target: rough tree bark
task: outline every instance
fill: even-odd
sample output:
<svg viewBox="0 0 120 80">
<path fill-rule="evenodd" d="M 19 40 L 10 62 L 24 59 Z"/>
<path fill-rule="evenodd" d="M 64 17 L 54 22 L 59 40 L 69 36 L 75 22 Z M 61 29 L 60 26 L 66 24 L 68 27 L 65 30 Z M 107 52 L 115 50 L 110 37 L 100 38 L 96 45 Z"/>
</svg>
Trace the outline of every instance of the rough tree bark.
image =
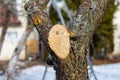
<svg viewBox="0 0 120 80">
<path fill-rule="evenodd" d="M 14 80 L 17 74 L 16 75 L 16 71 L 15 67 L 17 62 L 20 55 L 20 53 L 22 50 L 29 35 L 32 31 L 33 29 L 34 28 L 29 25 L 26 29 L 23 35 L 19 41 L 16 48 L 15 49 L 12 57 L 10 61 L 9 62 L 7 69 L 6 68 L 5 79 L 3 80 Z"/>
<path fill-rule="evenodd" d="M 89 48 L 90 41 L 94 32 L 95 29 L 100 20 L 103 15 L 105 9 L 109 0 L 83 0 L 78 9 L 78 11 L 76 15 L 73 20 L 72 24 L 71 24 L 69 29 L 68 30 L 69 32 L 73 32 L 71 33 L 75 35 L 70 39 L 71 46 L 70 51 L 70 52 L 69 56 L 65 59 L 60 59 L 53 54 L 52 55 L 57 66 L 54 67 L 54 68 L 56 71 L 56 79 L 59 80 L 86 80 L 90 79 L 88 77 L 87 67 L 86 54 Z M 47 15 L 45 10 L 44 9 L 45 5 L 44 5 L 39 2 L 34 2 L 32 3 L 27 3 L 25 6 L 26 11 L 27 9 L 29 16 L 30 14 L 33 21 L 33 22 L 39 32 L 40 35 L 42 40 L 44 41 L 47 46 L 48 44 L 48 39 L 47 41 L 48 34 L 52 26 L 52 25 Z M 40 9 L 37 9 L 38 8 Z"/>
</svg>

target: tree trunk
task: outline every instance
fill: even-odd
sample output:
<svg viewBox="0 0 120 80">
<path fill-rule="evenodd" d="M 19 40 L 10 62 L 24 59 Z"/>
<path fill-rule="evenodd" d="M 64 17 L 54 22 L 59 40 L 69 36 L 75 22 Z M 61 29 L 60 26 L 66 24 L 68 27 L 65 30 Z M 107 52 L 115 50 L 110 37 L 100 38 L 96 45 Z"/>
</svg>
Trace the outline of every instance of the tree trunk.
<svg viewBox="0 0 120 80">
<path fill-rule="evenodd" d="M 0 55 L 1 53 L 1 52 L 4 40 L 5 35 L 7 31 L 9 20 L 10 12 L 7 7 L 5 19 L 3 26 L 2 33 L 0 39 Z"/>
<path fill-rule="evenodd" d="M 105 9 L 108 2 L 108 0 L 83 0 L 80 6 L 79 7 L 78 11 L 76 15 L 73 20 L 72 24 L 71 24 L 69 29 L 68 29 L 71 34 L 71 32 L 75 35 L 70 38 L 71 49 L 70 47 L 70 52 L 69 56 L 65 59 L 61 59 L 56 56 L 57 55 L 52 54 L 54 59 L 54 61 L 56 65 L 54 65 L 54 69 L 56 70 L 56 79 L 59 80 L 88 80 L 88 74 L 87 67 L 86 54 L 89 48 L 89 44 L 95 29 L 100 20 L 100 19 L 103 15 Z M 50 30 L 52 26 L 51 22 L 50 22 L 46 13 L 43 7 L 45 7 L 46 6 L 42 4 L 37 2 L 32 2 L 34 3 L 28 3 L 25 5 L 25 9 L 29 12 L 28 13 L 32 19 L 34 24 L 39 32 L 40 35 L 42 40 L 48 45 L 48 41 L 47 38 Z M 39 9 L 36 8 L 38 8 L 39 6 Z M 34 6 L 35 8 L 33 8 Z"/>
<path fill-rule="evenodd" d="M 12 57 L 10 61 L 9 62 L 8 66 L 6 70 L 6 74 L 4 75 L 6 75 L 4 80 L 14 80 L 17 74 L 16 75 L 16 71 L 15 67 L 19 57 L 20 53 L 22 50 L 29 35 L 32 31 L 33 29 L 33 27 L 29 26 L 26 28 L 26 30 L 23 35 L 21 39 L 19 41 L 16 48 L 15 49 Z"/>
</svg>

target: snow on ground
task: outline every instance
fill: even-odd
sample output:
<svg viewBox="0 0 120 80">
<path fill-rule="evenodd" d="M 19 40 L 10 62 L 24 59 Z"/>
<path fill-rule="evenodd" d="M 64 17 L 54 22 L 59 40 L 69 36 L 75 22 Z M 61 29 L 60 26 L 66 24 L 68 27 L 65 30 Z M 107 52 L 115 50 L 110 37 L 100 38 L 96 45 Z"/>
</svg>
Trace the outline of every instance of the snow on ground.
<svg viewBox="0 0 120 80">
<path fill-rule="evenodd" d="M 105 65 L 95 66 L 93 67 L 96 75 L 98 79 L 99 80 L 120 80 L 120 72 L 119 74 L 120 70 L 120 63 L 115 63 L 117 64 L 111 64 Z M 94 80 L 93 75 L 90 79 L 90 80 Z"/>
<path fill-rule="evenodd" d="M 97 79 L 100 80 L 120 80 L 120 72 L 119 74 L 120 68 L 120 63 L 115 63 L 117 64 L 110 64 L 95 66 L 93 67 L 96 75 L 97 75 Z M 31 67 L 23 70 L 21 72 L 17 77 L 16 80 L 42 80 L 45 68 L 46 67 L 42 66 L 38 65 L 38 66 Z M 52 67 L 48 67 L 47 74 L 45 80 L 55 80 L 55 72 Z M 94 80 L 94 76 L 93 78 L 92 73 L 91 75 L 90 80 Z M 0 80 L 3 80 L 4 76 L 5 75 L 1 76 L 0 75 Z"/>
<path fill-rule="evenodd" d="M 35 67 L 28 68 L 22 71 L 20 75 L 15 79 L 17 80 L 42 80 L 45 69 L 45 67 L 43 66 L 33 66 Z M 55 70 L 54 72 L 53 67 L 49 67 L 47 70 L 47 74 L 46 75 L 45 80 L 54 80 L 55 78 Z"/>
</svg>

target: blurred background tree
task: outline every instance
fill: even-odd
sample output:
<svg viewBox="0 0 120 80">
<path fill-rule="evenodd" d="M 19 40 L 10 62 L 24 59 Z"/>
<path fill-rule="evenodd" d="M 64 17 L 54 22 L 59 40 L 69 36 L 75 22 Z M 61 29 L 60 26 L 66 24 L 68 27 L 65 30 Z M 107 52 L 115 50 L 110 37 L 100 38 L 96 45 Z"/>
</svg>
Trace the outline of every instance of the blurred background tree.
<svg viewBox="0 0 120 80">
<path fill-rule="evenodd" d="M 111 53 L 113 50 L 113 29 L 114 31 L 112 23 L 113 15 L 116 9 L 116 6 L 114 4 L 114 0 L 110 0 L 108 7 L 107 5 L 107 10 L 106 10 L 104 15 L 103 18 L 102 18 L 100 23 L 96 29 L 96 30 L 93 36 L 93 44 L 96 51 L 96 53 L 100 53 L 101 52 L 101 48 L 105 48 L 106 52 L 107 53 Z"/>
</svg>

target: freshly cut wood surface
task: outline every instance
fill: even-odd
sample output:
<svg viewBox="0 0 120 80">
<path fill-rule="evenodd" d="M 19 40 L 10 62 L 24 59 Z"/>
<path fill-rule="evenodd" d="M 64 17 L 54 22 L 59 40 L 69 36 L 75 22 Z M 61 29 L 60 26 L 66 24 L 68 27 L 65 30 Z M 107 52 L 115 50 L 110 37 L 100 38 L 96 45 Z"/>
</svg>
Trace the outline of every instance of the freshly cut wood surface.
<svg viewBox="0 0 120 80">
<path fill-rule="evenodd" d="M 65 27 L 65 26 L 57 24 L 58 25 L 54 25 L 51 29 L 49 33 L 48 39 L 48 43 L 50 47 L 54 52 L 56 55 L 57 56 L 62 59 L 66 58 L 68 56 L 70 49 L 70 41 L 69 37 L 70 35 Z"/>
</svg>

